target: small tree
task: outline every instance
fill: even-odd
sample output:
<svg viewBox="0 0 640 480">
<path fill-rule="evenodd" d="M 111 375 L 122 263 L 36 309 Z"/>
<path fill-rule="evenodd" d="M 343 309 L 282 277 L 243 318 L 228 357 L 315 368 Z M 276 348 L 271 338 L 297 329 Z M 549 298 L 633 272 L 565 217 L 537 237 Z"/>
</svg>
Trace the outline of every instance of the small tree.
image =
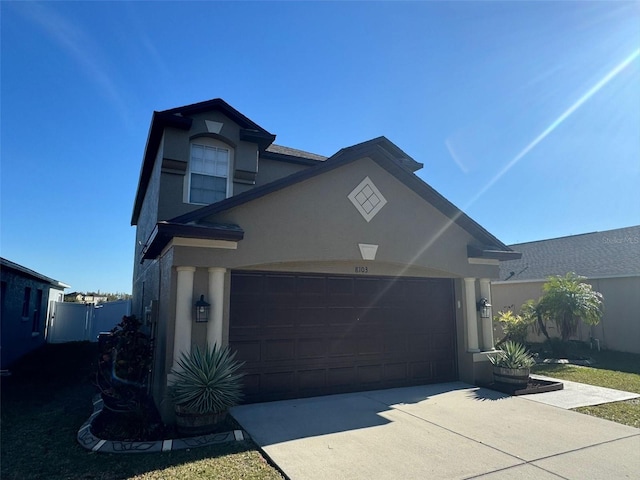
<svg viewBox="0 0 640 480">
<path fill-rule="evenodd" d="M 539 320 L 538 325 L 542 324 L 542 331 L 546 334 L 543 320 L 553 320 L 561 335 L 562 341 L 566 341 L 572 336 L 576 334 L 579 321 L 582 321 L 588 325 L 597 325 L 601 319 L 603 311 L 603 297 L 601 293 L 594 291 L 592 286 L 584 282 L 585 278 L 570 272 L 563 276 L 555 276 L 549 277 L 547 282 L 543 286 L 543 295 L 535 307 L 529 306 Z"/>
<path fill-rule="evenodd" d="M 541 333 L 545 336 L 547 340 L 550 340 L 550 337 L 547 331 L 544 318 L 537 302 L 533 300 L 529 300 L 523 304 L 521 308 L 520 315 L 525 318 L 528 323 L 533 326 L 535 332 L 539 334 Z"/>
</svg>

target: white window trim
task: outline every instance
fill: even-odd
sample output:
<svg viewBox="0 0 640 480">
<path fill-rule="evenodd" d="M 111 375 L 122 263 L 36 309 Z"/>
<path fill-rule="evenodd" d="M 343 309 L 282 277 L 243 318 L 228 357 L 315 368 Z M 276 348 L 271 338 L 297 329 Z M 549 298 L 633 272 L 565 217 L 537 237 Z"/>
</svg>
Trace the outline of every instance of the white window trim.
<svg viewBox="0 0 640 480">
<path fill-rule="evenodd" d="M 191 195 L 191 177 L 192 173 L 191 168 L 191 150 L 193 145 L 197 145 L 217 148 L 226 150 L 228 153 L 228 166 L 227 171 L 226 194 L 226 198 L 233 196 L 233 183 L 232 176 L 234 160 L 234 149 L 223 142 L 207 137 L 201 137 L 191 141 L 189 145 L 189 156 L 187 172 L 185 176 L 183 198 L 183 203 L 194 205 L 210 205 L 207 203 L 192 202 L 190 197 Z"/>
</svg>

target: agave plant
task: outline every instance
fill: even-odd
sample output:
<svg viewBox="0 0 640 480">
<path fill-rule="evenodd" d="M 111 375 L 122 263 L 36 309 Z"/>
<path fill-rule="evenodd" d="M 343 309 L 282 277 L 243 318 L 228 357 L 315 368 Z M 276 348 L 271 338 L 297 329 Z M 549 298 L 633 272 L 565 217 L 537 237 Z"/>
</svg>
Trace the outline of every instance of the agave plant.
<svg viewBox="0 0 640 480">
<path fill-rule="evenodd" d="M 234 360 L 236 353 L 230 351 L 228 347 L 221 348 L 214 344 L 210 349 L 208 345 L 203 349 L 196 346 L 190 353 L 182 352 L 181 357 L 178 361 L 178 368 L 172 370 L 175 379 L 171 386 L 172 395 L 176 404 L 185 411 L 198 414 L 204 414 L 224 411 L 240 402 L 242 398 L 242 381 L 243 374 L 237 372 L 245 363 Z"/>
<path fill-rule="evenodd" d="M 511 341 L 506 341 L 501 347 L 495 356 L 490 356 L 489 359 L 494 366 L 511 369 L 529 368 L 535 364 L 535 360 L 527 351 L 523 344 Z"/>
</svg>

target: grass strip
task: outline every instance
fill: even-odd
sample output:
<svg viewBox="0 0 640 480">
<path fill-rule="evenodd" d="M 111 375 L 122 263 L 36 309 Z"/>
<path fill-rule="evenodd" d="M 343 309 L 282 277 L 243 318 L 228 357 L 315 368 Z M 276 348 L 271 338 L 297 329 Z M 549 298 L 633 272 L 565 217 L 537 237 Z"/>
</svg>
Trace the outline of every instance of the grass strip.
<svg viewBox="0 0 640 480">
<path fill-rule="evenodd" d="M 640 355 L 608 351 L 599 352 L 586 350 L 584 353 L 590 354 L 595 362 L 593 366 L 588 367 L 564 364 L 540 364 L 532 368 L 532 373 L 544 375 L 560 379 L 609 388 L 640 394 Z M 574 409 L 576 411 L 630 426 L 640 429 L 640 398 L 626 401 L 609 403 L 593 406 L 581 407 Z"/>
<path fill-rule="evenodd" d="M 0 425 L 2 440 L 0 444 L 1 463 L 0 476 L 3 480 L 60 479 L 112 480 L 121 479 L 201 479 L 222 478 L 231 480 L 242 479 L 274 480 L 283 478 L 262 456 L 252 441 L 236 442 L 187 450 L 151 454 L 97 454 L 83 449 L 76 441 L 77 430 L 92 413 L 91 399 L 96 391 L 91 382 L 96 363 L 97 349 L 94 345 L 86 343 L 47 345 L 26 358 L 13 368 L 13 376 L 2 378 L 1 417 Z"/>
</svg>

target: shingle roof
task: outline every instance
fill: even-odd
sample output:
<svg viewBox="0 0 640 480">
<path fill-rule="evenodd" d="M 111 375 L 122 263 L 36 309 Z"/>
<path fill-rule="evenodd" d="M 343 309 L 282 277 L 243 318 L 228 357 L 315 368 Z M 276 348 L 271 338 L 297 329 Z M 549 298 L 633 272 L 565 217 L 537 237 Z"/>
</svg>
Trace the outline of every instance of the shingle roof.
<svg viewBox="0 0 640 480">
<path fill-rule="evenodd" d="M 640 225 L 624 228 L 518 244 L 508 245 L 514 250 L 522 253 L 521 259 L 500 262 L 500 280 L 505 281 L 543 280 L 552 275 L 564 275 L 570 271 L 588 278 L 597 278 L 621 276 L 640 276 Z"/>
<path fill-rule="evenodd" d="M 272 144 L 267 147 L 265 151 L 269 152 L 288 156 L 293 157 L 297 157 L 305 159 L 320 161 L 325 161 L 328 157 L 308 152 L 301 150 L 274 144 Z"/>
</svg>

